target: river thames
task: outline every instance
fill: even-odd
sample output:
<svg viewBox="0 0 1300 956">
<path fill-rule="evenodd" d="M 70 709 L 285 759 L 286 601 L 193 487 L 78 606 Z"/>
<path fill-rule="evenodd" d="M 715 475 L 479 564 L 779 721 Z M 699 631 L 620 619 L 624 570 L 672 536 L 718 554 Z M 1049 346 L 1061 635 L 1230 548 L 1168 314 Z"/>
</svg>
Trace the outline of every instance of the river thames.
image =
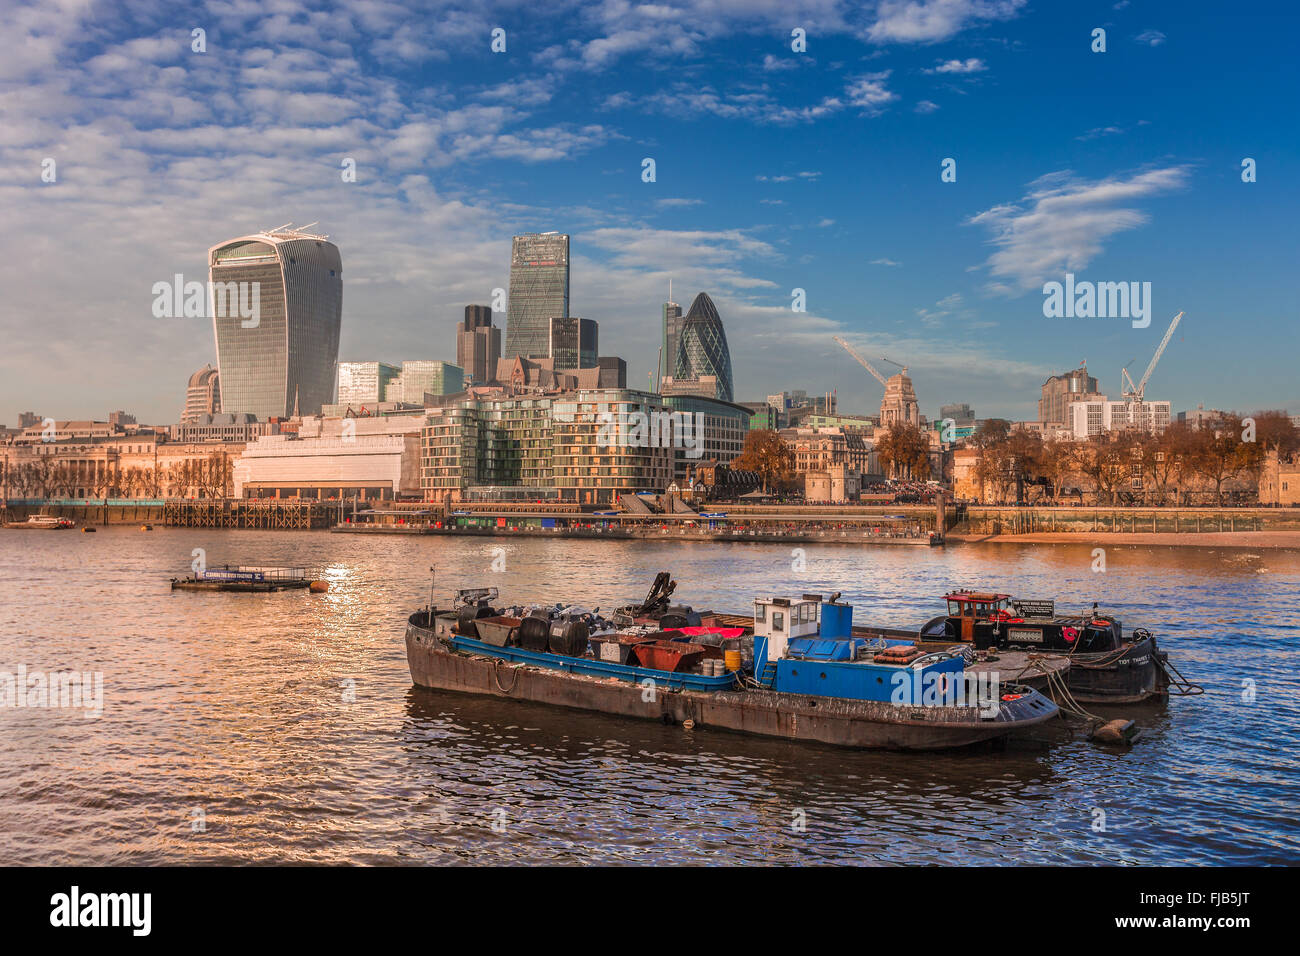
<svg viewBox="0 0 1300 956">
<path fill-rule="evenodd" d="M 1297 748 L 1300 744 L 1299 553 L 1108 546 L 1100 574 L 1090 545 L 963 545 L 946 549 L 738 544 L 337 535 L 318 532 L 103 528 L 96 534 L 0 531 L 0 671 L 103 673 L 102 715 L 69 708 L 0 707 L 0 852 L 9 864 L 850 863 L 1300 864 Z M 679 583 L 675 599 L 702 608 L 747 613 L 754 595 L 842 591 L 858 622 L 916 625 L 941 612 L 944 591 L 958 587 L 992 588 L 1077 609 L 1098 601 L 1131 626 L 1148 626 L 1185 675 L 1206 687 L 1206 695 L 1104 712 L 1137 719 L 1144 735 L 1130 751 L 1102 749 L 1055 726 L 996 750 L 921 755 L 846 751 L 419 689 L 411 685 L 403 645 L 404 618 L 427 599 L 432 566 L 440 605 L 454 587 L 498 586 L 504 603 L 573 601 L 606 609 L 643 599 L 657 570 L 670 570 Z M 308 566 L 330 581 L 329 593 L 236 594 L 171 592 L 168 580 L 189 574 L 195 548 L 208 562 Z"/>
</svg>

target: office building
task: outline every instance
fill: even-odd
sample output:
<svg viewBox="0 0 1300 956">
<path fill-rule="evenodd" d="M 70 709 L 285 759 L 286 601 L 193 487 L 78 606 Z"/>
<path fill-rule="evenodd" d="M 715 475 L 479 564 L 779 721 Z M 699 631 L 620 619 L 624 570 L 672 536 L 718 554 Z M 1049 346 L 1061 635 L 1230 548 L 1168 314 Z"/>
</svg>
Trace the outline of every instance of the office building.
<svg viewBox="0 0 1300 956">
<path fill-rule="evenodd" d="M 713 302 L 707 293 L 701 292 L 696 297 L 683 323 L 677 346 L 672 379 L 678 384 L 700 380 L 706 377 L 714 379 L 712 397 L 731 402 L 734 396 L 731 360 L 722 321 Z"/>
<path fill-rule="evenodd" d="M 1105 400 L 1097 393 L 1098 385 L 1097 379 L 1088 375 L 1086 365 L 1050 378 L 1041 386 L 1041 395 L 1038 405 L 1038 421 L 1048 424 L 1071 425 L 1073 420 L 1070 405 L 1075 402 Z"/>
<path fill-rule="evenodd" d="M 223 409 L 253 414 L 261 419 L 313 413 L 333 401 L 341 326 L 342 289 L 341 260 L 338 248 L 325 237 L 287 228 L 230 239 L 209 249 L 210 308 L 213 318 Z"/>
<path fill-rule="evenodd" d="M 549 324 L 552 317 L 569 317 L 569 235 L 552 232 L 541 234 L 527 234 L 513 237 L 504 357 L 522 356 L 528 358 L 549 356 Z"/>
<path fill-rule="evenodd" d="M 548 355 L 552 360 L 552 367 L 557 370 L 567 370 L 596 367 L 598 354 L 598 326 L 595 320 L 574 317 L 553 317 L 549 320 Z"/>
<path fill-rule="evenodd" d="M 372 407 L 386 400 L 386 395 L 394 380 L 400 378 L 400 370 L 397 366 L 377 361 L 373 362 L 340 362 L 338 368 L 337 402 L 331 403 L 359 410 L 363 407 Z"/>
<path fill-rule="evenodd" d="M 181 424 L 196 422 L 201 416 L 219 414 L 221 410 L 219 378 L 216 368 L 209 364 L 191 375 L 187 384 L 185 406 L 180 419 Z"/>
<path fill-rule="evenodd" d="M 438 396 L 457 393 L 465 390 L 464 371 L 460 366 L 437 360 L 403 361 L 401 375 L 401 395 L 394 394 L 390 401 L 403 401 L 409 404 L 423 405 L 426 393 Z"/>
<path fill-rule="evenodd" d="M 685 320 L 681 306 L 671 299 L 671 282 L 669 301 L 664 303 L 662 309 L 662 333 L 661 352 L 658 360 L 660 366 L 656 373 L 656 378 L 660 380 L 673 376 L 678 344 L 682 327 Z"/>
<path fill-rule="evenodd" d="M 501 330 L 492 325 L 492 313 L 490 307 L 482 305 L 467 305 L 465 309 L 464 323 L 457 330 L 457 363 L 464 371 L 466 383 L 483 384 L 493 381 L 497 361 L 501 356 L 502 345 Z"/>
</svg>

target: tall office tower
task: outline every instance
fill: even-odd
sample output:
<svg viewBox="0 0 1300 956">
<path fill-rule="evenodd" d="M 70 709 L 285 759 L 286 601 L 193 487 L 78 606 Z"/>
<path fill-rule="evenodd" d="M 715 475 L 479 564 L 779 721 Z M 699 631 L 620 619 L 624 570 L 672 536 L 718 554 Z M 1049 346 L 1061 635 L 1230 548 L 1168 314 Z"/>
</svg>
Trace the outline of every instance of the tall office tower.
<svg viewBox="0 0 1300 956">
<path fill-rule="evenodd" d="M 659 359 L 660 367 L 658 371 L 659 378 L 673 375 L 678 342 L 684 319 L 681 306 L 672 300 L 670 280 L 670 299 L 662 305 L 662 351 Z"/>
<path fill-rule="evenodd" d="M 549 320 L 553 317 L 569 317 L 569 235 L 553 232 L 515 236 L 513 240 L 504 357 L 542 358 L 548 356 Z"/>
<path fill-rule="evenodd" d="M 470 304 L 465 307 L 463 329 L 471 330 L 492 325 L 492 312 L 490 306 Z"/>
<path fill-rule="evenodd" d="M 548 353 L 554 370 L 562 370 L 596 367 L 598 354 L 598 325 L 595 320 L 573 317 L 552 317 L 549 322 Z"/>
<path fill-rule="evenodd" d="M 714 397 L 730 402 L 734 396 L 731 359 L 722 322 L 714 304 L 706 293 L 700 292 L 694 300 L 684 321 L 677 346 L 673 377 L 678 386 L 685 381 L 696 381 L 708 376 L 716 379 Z"/>
<path fill-rule="evenodd" d="M 225 241 L 209 249 L 210 294 L 223 408 L 231 412 L 251 413 L 261 419 L 319 412 L 322 405 L 333 402 L 341 323 L 342 285 L 340 250 L 325 237 L 286 227 Z"/>
<path fill-rule="evenodd" d="M 187 384 L 185 408 L 180 419 L 181 424 L 192 424 L 198 422 L 200 416 L 217 414 L 221 412 L 221 405 L 219 377 L 216 369 L 209 364 L 190 376 Z"/>
<path fill-rule="evenodd" d="M 350 406 L 355 410 L 363 406 L 373 406 L 386 399 L 386 393 L 392 382 L 401 375 L 398 366 L 377 362 L 339 362 L 338 370 L 337 404 Z"/>
<path fill-rule="evenodd" d="M 468 305 L 465 309 L 465 318 L 457 333 L 457 363 L 463 370 L 468 381 L 479 384 L 489 382 L 494 378 L 497 361 L 501 356 L 501 331 L 491 324 L 492 314 L 490 307 L 481 305 Z"/>
</svg>

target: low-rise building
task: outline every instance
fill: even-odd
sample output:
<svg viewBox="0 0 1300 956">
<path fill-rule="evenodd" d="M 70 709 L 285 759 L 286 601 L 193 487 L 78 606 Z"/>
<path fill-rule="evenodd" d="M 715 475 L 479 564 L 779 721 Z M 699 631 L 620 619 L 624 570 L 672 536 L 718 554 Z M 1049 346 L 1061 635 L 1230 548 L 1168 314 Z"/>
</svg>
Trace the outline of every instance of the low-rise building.
<svg viewBox="0 0 1300 956">
<path fill-rule="evenodd" d="M 861 472 L 843 463 L 827 468 L 810 470 L 804 474 L 804 495 L 806 503 L 846 503 L 858 500 L 861 490 Z"/>
<path fill-rule="evenodd" d="M 1294 507 L 1300 505 L 1300 458 L 1282 459 L 1275 449 L 1267 454 L 1261 468 L 1258 492 L 1260 504 Z"/>
</svg>

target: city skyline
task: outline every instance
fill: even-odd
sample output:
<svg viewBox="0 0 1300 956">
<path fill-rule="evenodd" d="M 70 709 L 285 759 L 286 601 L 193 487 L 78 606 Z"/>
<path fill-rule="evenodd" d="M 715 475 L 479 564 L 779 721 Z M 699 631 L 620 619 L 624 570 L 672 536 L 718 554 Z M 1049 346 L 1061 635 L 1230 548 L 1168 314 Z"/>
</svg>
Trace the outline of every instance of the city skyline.
<svg viewBox="0 0 1300 956">
<path fill-rule="evenodd" d="M 775 388 L 837 391 L 846 412 L 877 408 L 880 390 L 830 339 L 841 333 L 872 358 L 887 354 L 908 364 L 925 415 L 947 402 L 969 402 L 985 417 L 1033 419 L 1040 384 L 1086 359 L 1104 394 L 1118 397 L 1121 367 L 1146 361 L 1173 313 L 1188 311 L 1148 391 L 1179 409 L 1300 409 L 1288 351 L 1297 304 L 1288 280 L 1297 206 L 1294 131 L 1273 121 L 1294 112 L 1295 66 L 1285 53 L 1287 30 L 1266 16 L 1174 17 L 1174 5 L 1099 4 L 1090 22 L 1025 5 L 954 2 L 919 19 L 914 4 L 792 6 L 779 12 L 665 6 L 655 33 L 643 12 L 584 11 L 561 35 L 545 17 L 503 6 L 453 19 L 436 3 L 420 26 L 370 6 L 277 29 L 271 11 L 196 8 L 208 23 L 206 53 L 192 51 L 191 24 L 118 19 L 99 6 L 5 18 L 8 38 L 43 37 L 6 60 L 4 78 L 32 93 L 3 107 L 12 134 L 0 151 L 8 229 L 0 273 L 11 293 L 0 308 L 0 424 L 29 408 L 58 419 L 97 417 L 124 406 L 148 422 L 173 420 L 183 378 L 216 357 L 194 319 L 153 317 L 149 287 L 176 274 L 202 280 L 207 245 L 280 219 L 319 220 L 350 261 L 340 358 L 430 353 L 455 359 L 451 328 L 461 310 L 506 286 L 511 236 L 550 229 L 573 235 L 570 312 L 599 320 L 610 353 L 630 357 L 629 382 L 646 382 L 663 336 L 656 322 L 668 282 L 709 291 L 728 324 L 738 399 L 755 400 Z M 1072 274 L 1092 282 L 1151 282 L 1151 327 L 1112 319 L 1046 319 L 1040 286 Z M 1223 76 L 1201 66 L 1208 48 L 1238 67 Z M 503 22 L 508 50 L 491 53 L 490 31 Z M 1106 53 L 1090 50 L 1092 28 L 1107 29 Z M 60 256 L 41 255 L 32 235 L 61 246 Z M 795 26 L 807 32 L 805 52 L 791 49 Z M 804 290 L 806 312 L 791 311 L 793 291 Z M 955 182 L 942 181 L 944 159 L 955 159 Z M 1243 160 L 1257 164 L 1257 182 L 1244 181 Z M 56 179 L 42 182 L 43 159 L 55 162 Z M 77 261 L 76 282 L 61 275 L 67 260 Z"/>
</svg>

